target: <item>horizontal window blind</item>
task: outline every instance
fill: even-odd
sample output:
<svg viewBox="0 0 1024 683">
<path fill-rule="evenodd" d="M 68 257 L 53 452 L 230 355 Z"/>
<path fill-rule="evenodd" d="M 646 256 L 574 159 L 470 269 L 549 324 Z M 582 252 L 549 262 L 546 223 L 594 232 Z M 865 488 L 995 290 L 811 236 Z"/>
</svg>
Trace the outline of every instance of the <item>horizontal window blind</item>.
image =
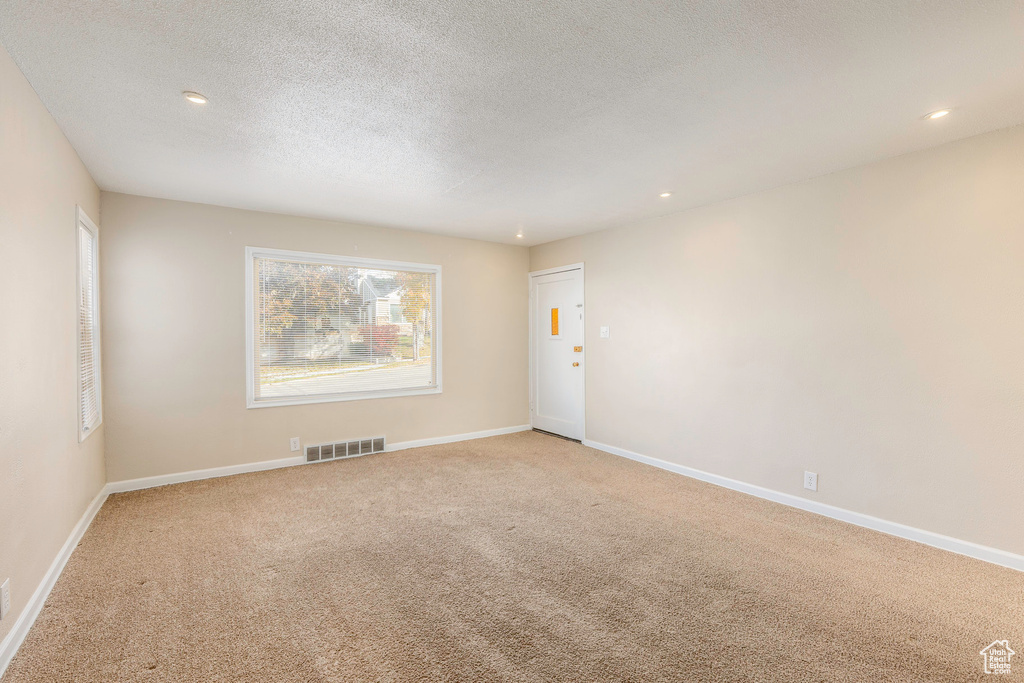
<svg viewBox="0 0 1024 683">
<path fill-rule="evenodd" d="M 426 392 L 439 389 L 437 291 L 440 267 L 367 261 L 322 254 L 295 255 L 271 250 L 250 251 L 250 295 L 250 405 L 275 405 Z"/>
<path fill-rule="evenodd" d="M 98 284 L 98 248 L 96 231 L 86 220 L 84 216 L 80 216 L 78 224 L 78 252 L 79 256 L 78 273 L 78 348 L 79 370 L 79 425 L 80 439 L 85 439 L 101 422 L 100 364 L 99 345 Z"/>
</svg>

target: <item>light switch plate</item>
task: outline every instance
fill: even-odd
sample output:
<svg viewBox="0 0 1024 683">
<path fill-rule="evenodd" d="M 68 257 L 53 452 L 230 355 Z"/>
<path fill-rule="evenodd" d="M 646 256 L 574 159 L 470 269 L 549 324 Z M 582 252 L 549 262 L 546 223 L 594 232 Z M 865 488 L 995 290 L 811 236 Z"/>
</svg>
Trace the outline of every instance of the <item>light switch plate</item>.
<svg viewBox="0 0 1024 683">
<path fill-rule="evenodd" d="M 609 338 L 610 334 L 609 326 L 601 326 L 599 329 L 600 338 L 605 339 Z"/>
</svg>

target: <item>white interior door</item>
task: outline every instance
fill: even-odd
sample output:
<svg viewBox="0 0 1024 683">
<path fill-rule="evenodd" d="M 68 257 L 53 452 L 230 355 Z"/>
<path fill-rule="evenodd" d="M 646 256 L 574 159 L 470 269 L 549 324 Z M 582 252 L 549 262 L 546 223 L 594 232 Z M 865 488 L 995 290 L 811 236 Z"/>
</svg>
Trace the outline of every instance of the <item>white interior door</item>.
<svg viewBox="0 0 1024 683">
<path fill-rule="evenodd" d="M 584 286 L 582 265 L 575 265 L 554 272 L 547 271 L 531 274 L 530 310 L 531 320 L 531 419 L 533 427 L 574 439 L 582 439 L 584 435 L 584 308 Z"/>
</svg>

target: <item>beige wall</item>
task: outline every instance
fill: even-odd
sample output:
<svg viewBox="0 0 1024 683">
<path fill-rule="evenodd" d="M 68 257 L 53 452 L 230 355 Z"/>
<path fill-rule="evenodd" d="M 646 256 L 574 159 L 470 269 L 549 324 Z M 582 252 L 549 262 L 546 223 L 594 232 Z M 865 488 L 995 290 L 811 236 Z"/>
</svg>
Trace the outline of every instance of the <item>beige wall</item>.
<svg viewBox="0 0 1024 683">
<path fill-rule="evenodd" d="M 391 443 L 521 425 L 529 422 L 527 396 L 527 287 L 528 253 L 525 248 L 423 234 L 117 194 L 103 193 L 102 251 L 108 478 L 113 481 L 289 457 L 288 438 L 298 436 L 308 443 L 384 434 Z M 255 409 L 245 408 L 244 246 L 255 246 L 437 264 L 442 265 L 443 394 Z"/>
<path fill-rule="evenodd" d="M 532 271 L 580 261 L 586 263 L 587 437 L 592 440 L 825 503 L 1017 553 L 1024 553 L 1024 401 L 1024 127 L 1017 127 L 723 203 L 530 249 Z M 801 488 L 804 469 L 820 473 L 817 494 Z M 597 338 L 601 325 L 610 325 L 610 339 Z"/>
<path fill-rule="evenodd" d="M 77 264 L 76 203 L 99 223 L 99 190 L 76 154 L 7 53 L 0 46 L 0 293 L 0 465 L 0 581 L 11 578 L 12 613 L 0 623 L 0 639 L 6 636 L 92 499 L 98 494 L 104 483 L 104 427 L 100 428 L 83 443 L 78 444 L 76 332 L 76 270 Z"/>
</svg>

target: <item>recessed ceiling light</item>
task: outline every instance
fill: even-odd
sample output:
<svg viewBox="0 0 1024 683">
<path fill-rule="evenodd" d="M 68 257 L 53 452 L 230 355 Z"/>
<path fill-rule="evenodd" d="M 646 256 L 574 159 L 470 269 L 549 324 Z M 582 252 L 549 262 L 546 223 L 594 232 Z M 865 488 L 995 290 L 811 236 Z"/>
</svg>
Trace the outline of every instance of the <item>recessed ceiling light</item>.
<svg viewBox="0 0 1024 683">
<path fill-rule="evenodd" d="M 189 101 L 196 104 L 206 104 L 208 101 L 206 97 L 199 93 L 192 91 L 183 91 L 183 96 Z"/>
<path fill-rule="evenodd" d="M 672 193 L 670 192 L 664 192 L 659 195 L 662 198 L 666 198 L 670 197 Z"/>
<path fill-rule="evenodd" d="M 515 237 L 518 239 L 522 239 L 524 238 L 524 234 L 522 230 L 519 230 Z"/>
<path fill-rule="evenodd" d="M 947 115 L 952 111 L 949 109 L 941 109 L 943 110 L 938 110 L 928 114 L 926 117 L 928 119 L 938 119 Z"/>
</svg>

